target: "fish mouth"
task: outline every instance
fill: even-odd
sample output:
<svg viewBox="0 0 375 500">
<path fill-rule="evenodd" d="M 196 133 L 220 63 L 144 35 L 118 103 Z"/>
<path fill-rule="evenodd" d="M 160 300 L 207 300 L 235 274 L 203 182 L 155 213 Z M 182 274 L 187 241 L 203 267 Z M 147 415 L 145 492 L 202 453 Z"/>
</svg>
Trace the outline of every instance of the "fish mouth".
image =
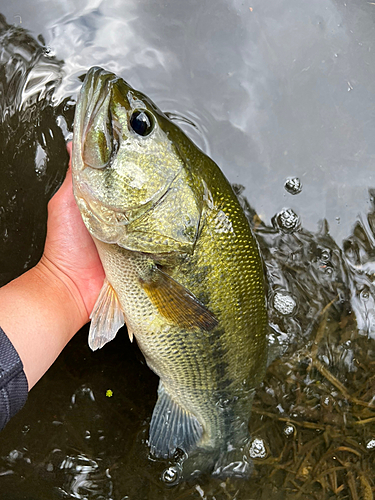
<svg viewBox="0 0 375 500">
<path fill-rule="evenodd" d="M 95 193 L 87 182 L 83 180 L 80 174 L 87 167 L 84 163 L 82 153 L 88 131 L 92 125 L 97 113 L 106 105 L 105 101 L 111 94 L 113 84 L 119 79 L 116 75 L 100 67 L 94 66 L 88 71 L 83 82 L 79 98 L 77 102 L 74 126 L 73 145 L 73 155 L 72 162 L 74 166 L 72 170 L 73 176 L 73 188 L 75 196 L 80 207 L 86 214 L 90 214 L 90 218 L 106 225 L 124 225 L 128 224 L 129 220 L 125 209 L 119 209 L 101 204 L 96 199 Z"/>
<path fill-rule="evenodd" d="M 106 99 L 110 96 L 113 84 L 120 79 L 113 73 L 107 71 L 100 67 L 95 66 L 90 69 L 87 74 L 83 83 L 81 93 L 81 103 L 80 101 L 78 112 L 80 116 L 80 129 L 79 134 L 81 138 L 81 144 L 84 144 L 87 133 L 91 126 L 97 114 L 104 104 Z"/>
</svg>

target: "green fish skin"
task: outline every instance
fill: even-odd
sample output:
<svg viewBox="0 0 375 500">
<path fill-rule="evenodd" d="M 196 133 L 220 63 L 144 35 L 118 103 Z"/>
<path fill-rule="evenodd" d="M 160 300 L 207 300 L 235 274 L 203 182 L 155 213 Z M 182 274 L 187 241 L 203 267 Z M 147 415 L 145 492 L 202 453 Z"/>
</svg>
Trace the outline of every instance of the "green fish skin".
<svg viewBox="0 0 375 500">
<path fill-rule="evenodd" d="M 160 378 L 157 402 L 152 416 L 148 443 L 154 457 L 175 459 L 164 475 L 165 481 L 172 483 L 203 472 L 223 477 L 248 477 L 251 471 L 249 453 L 250 439 L 248 427 L 254 390 L 264 375 L 267 357 L 267 319 L 262 262 L 256 241 L 232 188 L 217 165 L 207 156 L 143 94 L 112 73 L 94 66 L 87 74 L 77 103 L 74 127 L 72 167 L 74 193 L 84 221 L 96 244 L 107 277 L 91 316 L 89 344 L 95 350 L 114 338 L 119 328 L 126 323 L 131 341 L 135 337 L 148 365 Z"/>
</svg>

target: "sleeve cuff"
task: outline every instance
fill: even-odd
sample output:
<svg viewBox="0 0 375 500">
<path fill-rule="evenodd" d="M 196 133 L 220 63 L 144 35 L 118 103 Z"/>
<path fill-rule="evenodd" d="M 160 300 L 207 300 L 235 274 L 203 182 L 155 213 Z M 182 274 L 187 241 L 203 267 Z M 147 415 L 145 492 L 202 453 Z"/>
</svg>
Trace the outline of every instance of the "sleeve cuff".
<svg viewBox="0 0 375 500">
<path fill-rule="evenodd" d="M 0 429 L 2 429 L 7 423 L 24 405 L 27 399 L 28 391 L 28 384 L 26 376 L 24 372 L 22 362 L 16 350 L 2 329 L 0 327 Z"/>
</svg>

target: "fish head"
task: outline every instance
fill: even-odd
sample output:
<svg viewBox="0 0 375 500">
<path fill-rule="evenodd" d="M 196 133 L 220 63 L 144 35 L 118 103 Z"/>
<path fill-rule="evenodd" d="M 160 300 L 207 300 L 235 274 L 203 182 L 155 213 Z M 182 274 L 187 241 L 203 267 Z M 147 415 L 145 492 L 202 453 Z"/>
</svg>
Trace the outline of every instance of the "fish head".
<svg viewBox="0 0 375 500">
<path fill-rule="evenodd" d="M 202 183 L 192 173 L 185 151 L 187 138 L 179 128 L 165 116 L 149 98 L 134 89 L 122 79 L 102 68 L 94 67 L 86 75 L 77 103 L 74 125 L 72 168 L 74 193 L 84 221 L 91 234 L 100 241 L 117 244 L 130 250 L 157 253 L 177 251 L 191 252 L 197 237 L 202 207 Z"/>
</svg>

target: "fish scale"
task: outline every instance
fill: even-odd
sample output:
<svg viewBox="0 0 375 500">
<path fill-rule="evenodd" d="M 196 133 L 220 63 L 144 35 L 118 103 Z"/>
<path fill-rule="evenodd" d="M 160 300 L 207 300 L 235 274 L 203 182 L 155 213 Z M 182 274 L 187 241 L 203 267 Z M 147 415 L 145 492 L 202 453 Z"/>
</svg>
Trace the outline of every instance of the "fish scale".
<svg viewBox="0 0 375 500">
<path fill-rule="evenodd" d="M 126 322 L 130 338 L 135 337 L 148 365 L 160 378 L 157 401 L 150 424 L 149 445 L 153 456 L 172 459 L 172 465 L 165 477 L 176 482 L 202 471 L 222 476 L 246 477 L 250 474 L 249 439 L 248 427 L 254 390 L 263 377 L 267 356 L 266 328 L 267 320 L 262 263 L 257 244 L 248 222 L 230 185 L 216 164 L 209 158 L 143 94 L 133 89 L 123 80 L 100 68 L 92 68 L 86 76 L 77 105 L 74 129 L 72 170 L 74 191 L 83 219 L 95 242 L 106 274 L 106 280 L 91 316 L 89 343 L 93 350 L 102 347 L 116 335 L 118 329 Z"/>
</svg>

